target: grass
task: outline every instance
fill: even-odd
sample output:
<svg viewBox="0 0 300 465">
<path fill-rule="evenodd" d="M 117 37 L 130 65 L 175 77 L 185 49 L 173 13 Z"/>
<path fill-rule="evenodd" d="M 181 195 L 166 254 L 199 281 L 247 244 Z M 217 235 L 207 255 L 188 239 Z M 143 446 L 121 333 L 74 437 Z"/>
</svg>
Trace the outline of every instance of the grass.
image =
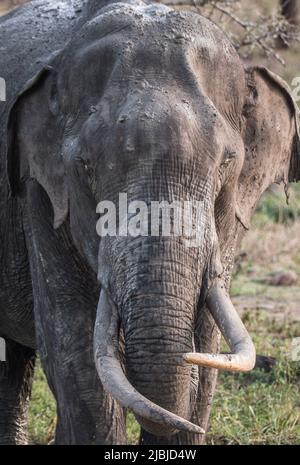
<svg viewBox="0 0 300 465">
<path fill-rule="evenodd" d="M 270 224 L 279 224 L 290 225 L 300 218 L 300 184 L 292 186 L 294 187 L 290 191 L 290 196 L 288 204 L 286 197 L 280 188 L 274 188 L 265 193 L 265 194 L 257 209 L 256 214 L 253 221 L 253 225 L 261 228 Z"/>
<path fill-rule="evenodd" d="M 300 444 L 300 362 L 291 362 L 291 342 L 293 337 L 300 337 L 300 323 L 279 323 L 268 316 L 261 310 L 244 316 L 247 321 L 247 326 L 252 334 L 258 353 L 271 355 L 277 358 L 277 365 L 271 372 L 267 373 L 261 370 L 255 370 L 248 374 L 240 374 L 234 375 L 227 373 L 220 374 L 217 392 L 214 400 L 211 418 L 211 425 L 207 440 L 207 444 Z"/>
<path fill-rule="evenodd" d="M 33 389 L 29 413 L 29 432 L 30 442 L 36 444 L 47 444 L 53 439 L 56 419 L 55 402 L 51 392 L 47 384 L 45 376 L 40 364 L 38 360 L 36 368 Z"/>
<path fill-rule="evenodd" d="M 293 186 L 290 205 L 286 204 L 284 194 L 278 190 L 267 192 L 260 203 L 254 216 L 252 228 L 247 234 L 242 245 L 241 257 L 238 261 L 237 272 L 234 277 L 231 292 L 232 297 L 243 297 L 254 302 L 256 297 L 260 304 L 262 300 L 273 302 L 277 309 L 281 305 L 286 311 L 289 306 L 293 308 L 294 316 L 299 316 L 300 286 L 300 278 L 291 286 L 272 286 L 267 283 L 274 274 L 282 272 L 291 271 L 300 277 L 300 185 Z"/>
<path fill-rule="evenodd" d="M 266 193 L 259 206 L 253 220 L 253 228 L 244 241 L 242 248 L 243 261 L 239 266 L 239 271 L 233 279 L 231 294 L 234 298 L 242 296 L 242 300 L 237 299 L 240 305 L 246 302 L 248 310 L 244 314 L 243 318 L 254 340 L 258 353 L 276 357 L 279 363 L 269 374 L 257 369 L 249 374 L 233 375 L 221 372 L 211 415 L 211 425 L 207 440 L 208 444 L 300 444 L 300 362 L 291 361 L 292 350 L 291 346 L 294 338 L 300 337 L 300 315 L 299 311 L 300 293 L 299 282 L 295 286 L 283 287 L 276 287 L 266 284 L 265 278 L 274 272 L 291 270 L 300 273 L 300 186 L 293 186 L 290 206 L 286 204 L 284 195 L 278 190 Z M 288 317 L 286 311 L 295 300 L 296 307 L 295 319 Z M 266 303 L 271 304 L 271 310 L 267 311 L 261 310 Z"/>
</svg>

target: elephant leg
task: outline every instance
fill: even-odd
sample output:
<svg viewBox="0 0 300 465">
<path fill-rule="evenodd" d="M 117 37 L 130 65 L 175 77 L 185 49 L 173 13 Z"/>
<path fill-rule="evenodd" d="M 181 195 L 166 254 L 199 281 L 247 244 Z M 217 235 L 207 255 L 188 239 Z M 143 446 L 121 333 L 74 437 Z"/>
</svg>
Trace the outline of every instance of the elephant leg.
<svg viewBox="0 0 300 465">
<path fill-rule="evenodd" d="M 33 379 L 35 358 L 35 351 L 10 340 L 6 340 L 6 362 L 0 362 L 0 445 L 6 445 L 27 444 L 27 417 Z"/>
<path fill-rule="evenodd" d="M 47 218 L 52 209 L 44 192 L 40 190 L 33 193 L 38 213 L 28 217 L 31 233 L 28 247 L 32 273 L 37 343 L 42 365 L 57 405 L 57 422 L 55 442 L 59 444 L 125 444 L 125 424 L 123 410 L 103 389 L 95 369 L 93 353 L 93 336 L 97 305 L 100 290 L 96 277 L 82 260 L 73 244 L 68 224 L 54 231 L 52 219 Z"/>
<path fill-rule="evenodd" d="M 204 367 L 199 367 L 199 377 L 197 398 L 194 411 L 192 417 L 192 422 L 202 427 L 207 432 L 212 403 L 217 381 L 218 370 Z M 207 310 L 204 307 L 199 313 L 199 317 L 196 325 L 195 338 L 195 345 L 197 351 L 205 353 L 215 353 L 219 352 L 220 346 L 220 334 L 213 319 Z M 147 445 L 202 445 L 205 441 L 205 435 L 181 432 L 172 436 L 167 437 L 159 436 L 155 436 L 142 429 L 140 439 L 140 444 Z"/>
<path fill-rule="evenodd" d="M 37 341 L 43 368 L 57 404 L 57 422 L 55 440 L 55 444 L 125 444 L 125 431 L 123 411 L 115 401 L 105 393 L 100 382 L 94 365 L 93 352 L 94 305 L 90 295 L 83 294 L 80 281 L 84 282 L 84 278 L 77 275 L 77 280 L 73 281 L 69 279 L 57 268 L 57 281 L 51 283 L 51 288 L 46 284 L 46 276 L 42 276 L 42 263 L 38 260 L 35 276 L 39 275 L 38 292 L 36 296 L 35 305 Z M 69 268 L 70 273 L 76 271 Z"/>
</svg>

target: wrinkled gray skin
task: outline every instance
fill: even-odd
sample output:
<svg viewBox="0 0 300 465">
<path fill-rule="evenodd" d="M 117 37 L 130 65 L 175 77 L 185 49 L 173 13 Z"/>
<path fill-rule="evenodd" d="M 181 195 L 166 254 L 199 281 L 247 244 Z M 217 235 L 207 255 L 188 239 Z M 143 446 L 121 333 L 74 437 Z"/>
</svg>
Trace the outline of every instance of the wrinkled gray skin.
<svg viewBox="0 0 300 465">
<path fill-rule="evenodd" d="M 295 181 L 300 179 L 300 156 L 295 107 L 286 84 L 265 69 L 255 68 L 246 70 L 223 32 L 205 18 L 188 12 L 176 12 L 163 6 L 135 1 L 108 5 L 101 11 L 104 2 L 91 1 L 82 13 L 74 12 L 82 2 L 40 2 L 34 2 L 3 18 L 0 22 L 0 75 L 7 78 L 8 102 L 1 105 L 1 240 L 0 335 L 8 340 L 8 363 L 0 366 L 0 443 L 25 443 L 26 412 L 33 371 L 34 351 L 38 348 L 46 375 L 57 402 L 58 416 L 56 438 L 57 444 L 122 444 L 126 442 L 123 409 L 102 388 L 95 371 L 93 359 L 93 330 L 100 287 L 105 288 L 118 308 L 125 345 L 124 362 L 127 376 L 137 390 L 157 404 L 206 428 L 216 381 L 216 369 L 193 369 L 183 361 L 182 355 L 195 349 L 199 352 L 218 352 L 219 333 L 205 306 L 205 295 L 217 276 L 222 275 L 228 287 L 235 254 L 260 196 L 271 183 Z M 117 201 L 119 192 L 128 192 L 128 200 L 203 200 L 204 209 L 202 218 L 203 242 L 200 248 L 186 248 L 178 237 L 99 238 L 95 231 L 97 203 L 101 200 Z M 139 419 L 142 426 L 141 441 L 145 444 L 201 444 L 204 435 L 185 433 L 172 434 L 168 429 Z M 43 13 L 50 5 L 65 4 L 63 9 Z M 11 199 L 4 176 L 6 158 Z"/>
</svg>

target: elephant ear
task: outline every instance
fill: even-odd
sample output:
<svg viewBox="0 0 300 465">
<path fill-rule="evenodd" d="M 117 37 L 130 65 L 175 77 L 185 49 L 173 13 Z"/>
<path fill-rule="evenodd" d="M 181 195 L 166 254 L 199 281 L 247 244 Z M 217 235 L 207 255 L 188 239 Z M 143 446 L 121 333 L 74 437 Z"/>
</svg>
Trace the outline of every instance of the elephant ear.
<svg viewBox="0 0 300 465">
<path fill-rule="evenodd" d="M 35 179 L 44 189 L 50 198 L 54 214 L 54 228 L 58 228 L 64 221 L 68 213 L 68 192 L 64 165 L 62 157 L 63 123 L 59 108 L 56 84 L 56 74 L 54 68 L 47 65 L 33 78 L 29 81 L 12 106 L 8 117 L 7 138 L 7 169 L 8 179 L 12 196 L 16 196 L 21 193 L 23 184 L 30 178 Z"/>
<path fill-rule="evenodd" d="M 293 99 L 291 90 L 286 82 L 266 68 L 258 67 L 246 68 L 246 81 L 248 93 L 243 112 L 244 120 L 243 136 L 245 148 L 245 160 L 239 180 L 238 193 L 237 217 L 247 229 L 249 227 L 250 219 L 259 199 L 265 190 L 273 183 L 283 182 L 287 188 L 288 182 L 300 181 L 300 141 L 298 124 L 299 110 Z"/>
</svg>

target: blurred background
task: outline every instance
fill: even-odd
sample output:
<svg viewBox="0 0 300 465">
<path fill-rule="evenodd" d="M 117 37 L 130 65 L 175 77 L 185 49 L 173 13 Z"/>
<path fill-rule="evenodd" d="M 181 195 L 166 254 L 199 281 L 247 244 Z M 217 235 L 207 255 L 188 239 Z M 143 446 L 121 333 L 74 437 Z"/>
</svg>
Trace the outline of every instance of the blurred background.
<svg viewBox="0 0 300 465">
<path fill-rule="evenodd" d="M 241 252 L 237 258 L 231 293 L 235 303 L 254 339 L 258 353 L 275 358 L 275 366 L 271 367 L 269 363 L 249 374 L 221 374 L 212 413 L 210 429 L 207 440 L 208 444 L 300 444 L 300 184 L 291 186 L 290 202 L 288 206 L 282 186 L 272 186 L 261 199 L 252 223 L 252 227 L 243 241 Z M 300 76 L 300 46 L 298 29 L 300 22 L 300 0 L 229 0 L 225 1 L 193 0 L 164 0 L 163 3 L 175 5 L 177 9 L 189 9 L 206 16 L 221 26 L 229 35 L 243 60 L 248 64 L 262 64 L 281 76 L 292 86 L 295 78 Z M 41 368 L 37 367 L 30 413 L 30 433 L 32 443 L 48 443 L 53 437 L 55 422 L 55 408 L 54 401 L 45 381 Z M 4 14 L 29 0 L 0 0 L 0 15 Z M 138 443 L 138 427 L 130 414 L 128 420 L 128 435 L 131 443 Z"/>
</svg>

